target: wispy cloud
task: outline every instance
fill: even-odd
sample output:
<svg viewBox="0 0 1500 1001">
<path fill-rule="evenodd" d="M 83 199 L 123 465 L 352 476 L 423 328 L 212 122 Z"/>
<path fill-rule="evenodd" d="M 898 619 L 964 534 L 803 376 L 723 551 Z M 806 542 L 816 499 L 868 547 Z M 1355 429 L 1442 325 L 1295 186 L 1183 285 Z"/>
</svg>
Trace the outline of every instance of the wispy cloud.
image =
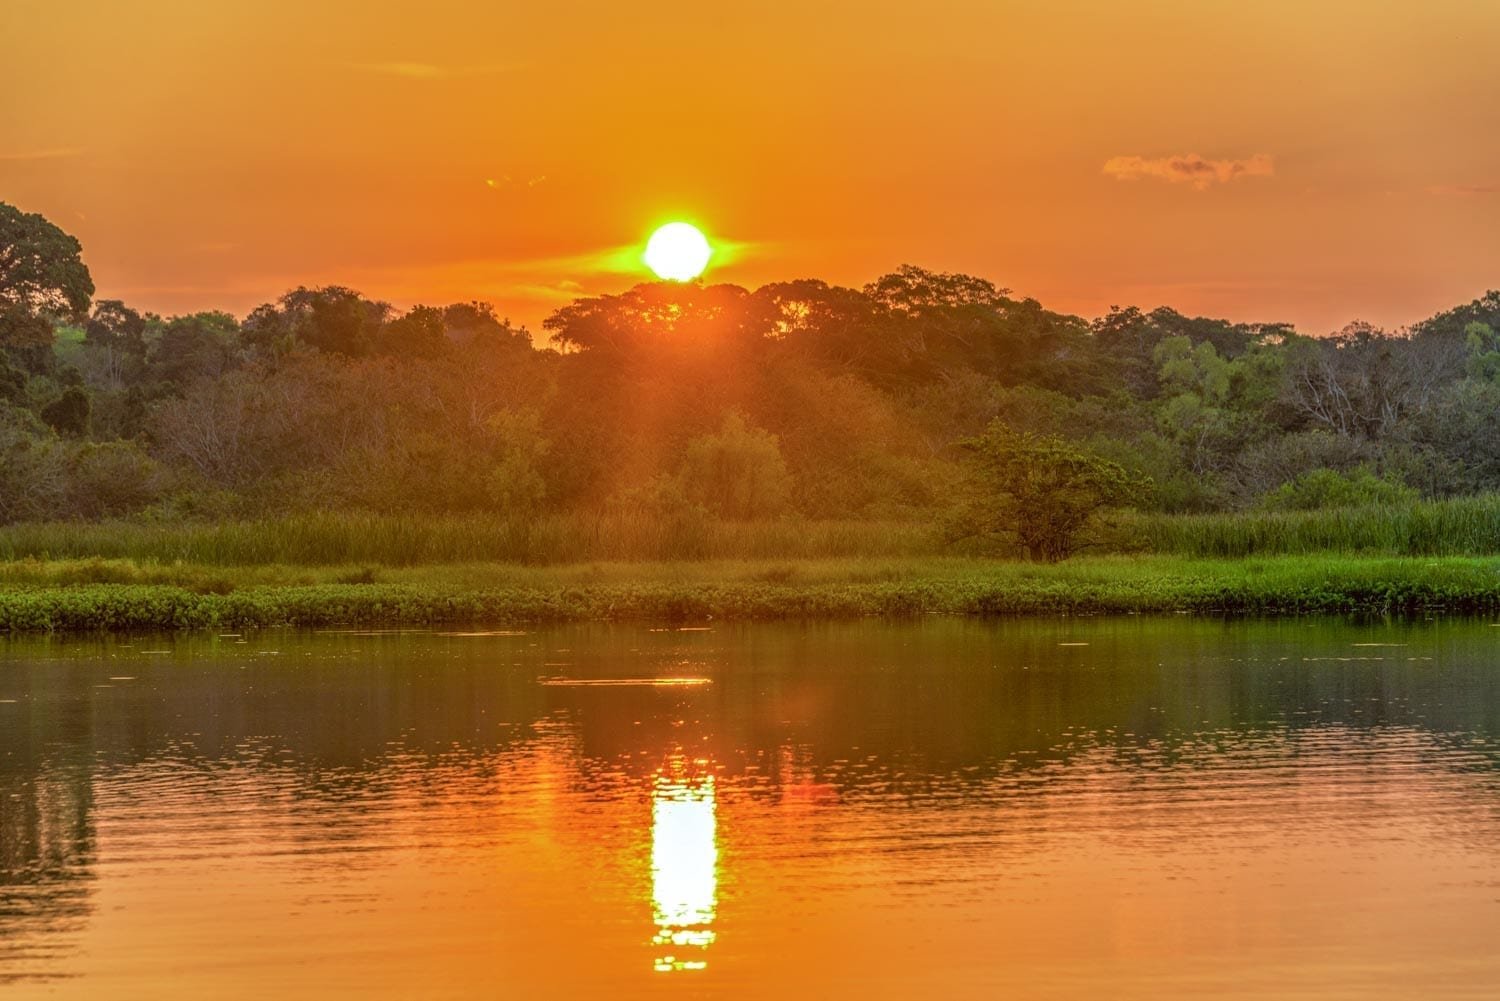
<svg viewBox="0 0 1500 1001">
<path fill-rule="evenodd" d="M 1196 153 L 1151 158 L 1136 156 L 1114 156 L 1103 164 L 1103 173 L 1122 181 L 1133 181 L 1145 178 L 1157 179 L 1176 184 L 1186 184 L 1197 190 L 1203 190 L 1217 183 L 1223 184 L 1243 177 L 1265 177 L 1274 175 L 1274 159 L 1266 154 L 1256 154 L 1244 159 L 1208 159 Z"/>
<path fill-rule="evenodd" d="M 1495 195 L 1500 194 L 1500 183 L 1488 183 L 1486 184 L 1446 185 L 1436 185 L 1429 188 L 1429 193 L 1437 195 L 1462 196 L 1474 197 Z"/>
<path fill-rule="evenodd" d="M 485 185 L 492 190 L 499 190 L 511 188 L 517 188 L 534 189 L 548 180 L 547 175 L 537 175 L 521 180 L 514 179 L 509 175 L 502 175 L 498 178 L 486 178 Z"/>
<path fill-rule="evenodd" d="M 84 152 L 82 148 L 74 147 L 58 147 L 29 150 L 11 151 L 0 151 L 0 161 L 11 162 L 59 159 L 77 156 Z"/>
<path fill-rule="evenodd" d="M 420 62 L 392 62 L 364 63 L 351 64 L 352 68 L 367 72 L 414 80 L 436 80 L 481 77 L 508 73 L 521 67 L 516 63 L 502 63 L 452 66 Z"/>
</svg>

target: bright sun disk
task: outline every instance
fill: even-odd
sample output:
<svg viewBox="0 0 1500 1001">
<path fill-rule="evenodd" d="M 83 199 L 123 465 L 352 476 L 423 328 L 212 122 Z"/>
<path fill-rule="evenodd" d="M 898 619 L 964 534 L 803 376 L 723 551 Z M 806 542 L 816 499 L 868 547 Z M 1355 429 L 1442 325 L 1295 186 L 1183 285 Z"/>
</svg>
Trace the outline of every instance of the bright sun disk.
<svg viewBox="0 0 1500 1001">
<path fill-rule="evenodd" d="M 659 278 L 682 282 L 689 281 L 699 276 L 705 268 L 712 253 L 712 249 L 704 235 L 693 225 L 683 222 L 674 222 L 662 226 L 655 231 L 648 241 L 644 254 L 645 263 Z"/>
</svg>

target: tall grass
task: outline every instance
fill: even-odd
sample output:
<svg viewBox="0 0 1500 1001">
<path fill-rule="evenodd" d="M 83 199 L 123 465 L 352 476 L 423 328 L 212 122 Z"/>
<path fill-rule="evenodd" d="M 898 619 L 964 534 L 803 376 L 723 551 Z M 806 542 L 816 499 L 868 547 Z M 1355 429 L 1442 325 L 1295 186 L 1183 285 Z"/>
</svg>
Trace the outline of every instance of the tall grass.
<svg viewBox="0 0 1500 1001">
<path fill-rule="evenodd" d="M 934 526 L 915 521 L 718 521 L 696 518 L 660 519 L 637 513 L 563 514 L 523 520 L 484 516 L 408 517 L 350 513 L 309 513 L 268 519 L 214 523 L 27 523 L 0 527 L 0 560 L 119 560 L 212 567 L 289 566 L 320 567 L 376 566 L 409 567 L 467 563 L 508 563 L 534 566 L 611 561 L 797 560 L 957 556 Z M 1500 554 L 1500 495 L 1404 505 L 1303 512 L 1255 512 L 1184 516 L 1129 514 L 1119 519 L 1088 554 L 1145 553 L 1206 558 L 1230 558 L 1341 553 L 1388 556 L 1480 556 Z"/>
<path fill-rule="evenodd" d="M 1410 504 L 1298 512 L 1256 512 L 1186 516 L 1133 516 L 1120 523 L 1116 540 L 1122 549 L 1196 557 L 1239 558 L 1260 555 L 1294 555 L 1324 553 L 1351 553 L 1398 556 L 1489 555 L 1500 553 L 1500 495 Z"/>
<path fill-rule="evenodd" d="M 127 559 L 218 566 L 290 565 L 319 566 L 362 564 L 405 566 L 475 562 L 549 564 L 609 560 L 805 559 L 861 556 L 896 557 L 929 554 L 941 548 L 930 527 L 910 522 L 794 521 L 721 522 L 698 519 L 661 520 L 635 514 L 561 515 L 526 520 L 489 517 L 400 517 L 353 513 L 308 513 L 272 519 L 204 524 L 86 523 L 28 523 L 0 527 L 0 559 Z"/>
</svg>

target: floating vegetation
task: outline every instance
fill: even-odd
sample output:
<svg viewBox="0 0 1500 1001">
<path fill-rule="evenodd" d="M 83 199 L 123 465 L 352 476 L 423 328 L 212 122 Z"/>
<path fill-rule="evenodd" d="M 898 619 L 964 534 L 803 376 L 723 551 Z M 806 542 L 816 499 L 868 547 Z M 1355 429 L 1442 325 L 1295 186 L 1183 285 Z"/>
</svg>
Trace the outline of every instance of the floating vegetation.
<svg viewBox="0 0 1500 1001">
<path fill-rule="evenodd" d="M 225 592 L 199 592 L 169 585 L 101 584 L 0 589 L 0 632 L 244 629 L 278 626 L 370 629 L 441 625 L 500 635 L 545 622 L 628 621 L 702 629 L 705 622 L 933 615 L 990 616 L 1148 613 L 1325 614 L 1351 613 L 1492 612 L 1500 608 L 1500 559 L 1448 557 L 1425 560 L 1332 556 L 1192 561 L 1170 557 L 1119 557 L 1078 559 L 1051 566 L 977 560 L 913 561 L 904 567 L 851 560 L 826 564 L 810 562 L 796 583 L 774 584 L 756 580 L 754 564 L 704 564 L 686 578 L 677 565 L 613 565 L 593 583 L 579 583 L 576 568 L 536 569 L 501 587 L 474 584 L 498 579 L 495 571 L 465 574 L 439 567 L 410 572 L 409 582 L 372 584 L 250 585 Z M 168 655 L 171 650 L 144 650 L 141 655 Z"/>
</svg>

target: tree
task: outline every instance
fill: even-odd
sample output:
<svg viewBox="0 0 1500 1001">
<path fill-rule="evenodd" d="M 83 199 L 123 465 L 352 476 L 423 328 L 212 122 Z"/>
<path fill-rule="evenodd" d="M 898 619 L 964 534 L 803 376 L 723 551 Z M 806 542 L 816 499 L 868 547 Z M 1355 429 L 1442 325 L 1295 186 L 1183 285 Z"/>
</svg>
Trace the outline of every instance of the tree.
<svg viewBox="0 0 1500 1001">
<path fill-rule="evenodd" d="M 379 349 L 382 354 L 414 358 L 435 358 L 447 353 L 451 346 L 447 333 L 443 309 L 418 305 L 402 316 L 386 324 L 379 336 Z"/>
<path fill-rule="evenodd" d="M 1105 509 L 1130 503 L 1146 484 L 1119 466 L 1056 436 L 1016 432 L 997 420 L 980 436 L 959 442 L 971 457 L 971 484 L 975 492 L 961 518 L 962 537 L 1012 539 L 1033 561 L 1056 562 L 1070 556 L 1079 545 L 1082 534 Z"/>
<path fill-rule="evenodd" d="M 864 294 L 876 304 L 900 313 L 917 316 L 934 311 L 970 307 L 992 309 L 1005 303 L 1009 289 L 998 288 L 988 280 L 963 274 L 934 272 L 909 264 L 866 285 Z"/>
<path fill-rule="evenodd" d="M 51 364 L 52 325 L 55 320 L 84 320 L 95 286 L 81 258 L 82 247 L 77 240 L 38 214 L 24 213 L 9 204 L 0 203 L 0 349 L 9 352 L 32 371 L 45 371 Z"/>
<path fill-rule="evenodd" d="M 761 429 L 750 426 L 740 413 L 727 413 L 718 432 L 695 439 L 688 444 L 681 469 L 682 490 L 690 500 L 723 517 L 743 519 L 775 514 L 785 509 L 790 495 L 791 480 L 775 436 Z"/>
<path fill-rule="evenodd" d="M 29 412 L 0 406 L 0 523 L 57 518 L 66 490 L 66 457 L 60 442 Z"/>
<path fill-rule="evenodd" d="M 392 309 L 388 303 L 368 300 L 355 290 L 339 286 L 316 288 L 300 287 L 283 295 L 275 304 L 265 304 L 252 311 L 243 324 L 243 337 L 247 343 L 267 354 L 284 353 L 298 344 L 325 352 L 360 357 L 372 353 L 380 340 L 382 329 Z"/>
<path fill-rule="evenodd" d="M 1500 383 L 1500 335 L 1490 324 L 1474 320 L 1465 326 L 1465 343 L 1468 353 L 1466 369 L 1470 377 L 1489 382 Z"/>
<path fill-rule="evenodd" d="M 498 319 L 491 304 L 477 301 L 451 304 L 442 310 L 443 320 L 448 337 L 458 344 L 483 350 L 497 348 L 531 348 L 531 338 L 525 328 L 513 327 L 508 319 Z"/>
<path fill-rule="evenodd" d="M 95 384 L 110 390 L 119 390 L 129 381 L 138 378 L 147 353 L 145 334 L 147 322 L 143 316 L 119 300 L 100 300 L 95 305 L 92 315 L 85 325 L 85 356 Z"/>
<path fill-rule="evenodd" d="M 1361 322 L 1347 325 L 1338 335 L 1320 340 L 1297 338 L 1287 341 L 1287 401 L 1315 427 L 1323 427 L 1345 436 L 1362 436 L 1371 440 L 1384 439 L 1405 421 L 1425 410 L 1445 384 L 1452 382 L 1462 373 L 1470 350 L 1462 338 L 1431 336 L 1392 336 Z"/>
<path fill-rule="evenodd" d="M 183 388 L 196 380 L 204 378 L 218 379 L 234 364 L 234 347 L 238 326 L 233 316 L 220 312 L 201 312 L 173 318 L 166 323 L 150 352 L 150 367 L 157 380 Z"/>
<path fill-rule="evenodd" d="M 61 434 L 79 437 L 87 435 L 90 427 L 92 408 L 91 398 L 86 390 L 79 386 L 68 386 L 57 399 L 46 405 L 41 411 L 41 417 L 50 426 Z"/>
</svg>

